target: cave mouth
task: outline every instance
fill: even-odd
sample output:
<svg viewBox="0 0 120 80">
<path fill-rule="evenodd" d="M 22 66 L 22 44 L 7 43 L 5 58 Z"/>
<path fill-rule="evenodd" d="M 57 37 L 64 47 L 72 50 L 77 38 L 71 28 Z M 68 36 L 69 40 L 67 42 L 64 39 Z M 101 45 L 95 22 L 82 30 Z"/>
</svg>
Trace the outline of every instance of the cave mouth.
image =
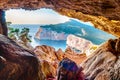
<svg viewBox="0 0 120 80">
<path fill-rule="evenodd" d="M 9 37 L 13 38 L 11 39 L 19 40 L 21 35 L 23 35 L 20 33 L 27 31 L 28 28 L 29 30 L 29 33 L 26 35 L 29 37 L 31 45 L 34 47 L 35 47 L 38 45 L 46 45 L 54 47 L 57 51 L 60 47 L 63 51 L 66 49 L 66 46 L 70 46 L 77 52 L 85 51 L 82 49 L 86 46 L 90 46 L 91 44 L 95 45 L 99 45 L 111 38 L 116 38 L 116 37 L 112 35 L 102 31 L 95 28 L 94 27 L 90 22 L 83 22 L 77 19 L 72 18 L 60 15 L 60 14 L 51 9 L 42 8 L 42 9 L 27 11 L 29 10 L 17 9 L 11 9 L 6 11 L 6 19 L 8 26 L 9 32 L 8 30 Z M 85 44 L 82 44 L 83 47 L 77 47 L 76 49 L 76 46 L 81 46 L 81 42 Z M 75 43 L 73 47 L 72 45 L 74 44 L 69 44 L 73 41 L 73 43 Z M 70 41 L 70 38 L 72 38 L 74 39 Z M 75 40 L 76 37 L 79 40 Z M 27 28 L 27 29 L 23 29 L 26 28 Z M 84 41 L 79 41 L 82 40 Z"/>
<path fill-rule="evenodd" d="M 87 21 L 91 21 L 94 25 L 97 28 L 112 34 L 118 37 L 120 37 L 120 15 L 119 17 L 120 7 L 119 0 L 65 0 L 28 0 L 30 1 L 22 0 L 0 0 L 0 5 L 1 9 L 19 8 L 30 9 L 37 9 L 43 7 L 48 7 L 54 9 L 60 13 L 66 15 L 70 17 L 76 18 L 80 20 Z M 36 50 L 32 51 L 36 54 L 40 61 L 39 63 L 37 63 L 38 62 L 36 56 L 32 55 L 30 51 L 25 50 L 21 47 L 17 45 L 11 40 L 6 37 L 2 36 L 0 36 L 0 41 L 1 43 L 6 45 L 2 45 L 0 46 L 1 56 L 3 57 L 0 57 L 1 63 L 1 72 L 2 70 L 0 78 L 5 78 L 9 80 L 9 79 L 18 78 L 15 80 L 19 80 L 20 78 L 24 80 L 34 79 L 39 80 L 46 80 L 41 78 L 44 76 L 48 77 L 46 73 L 46 75 L 42 75 L 42 71 L 37 70 L 39 69 L 42 70 L 42 68 L 40 67 L 43 67 L 44 71 L 51 72 L 52 75 L 55 73 L 57 68 L 55 69 L 50 67 L 49 62 L 54 63 L 61 60 L 67 56 L 72 60 L 74 60 L 78 65 L 86 59 L 86 54 L 83 60 L 83 56 L 79 56 L 74 54 L 76 56 L 74 57 L 72 52 L 70 52 L 70 50 L 66 51 L 67 54 L 64 54 L 61 59 L 61 54 L 55 54 L 58 53 L 62 53 L 62 51 L 60 50 L 55 52 L 54 50 L 46 46 L 39 47 L 38 46 Z M 119 72 L 119 66 L 120 60 L 119 55 L 118 55 L 120 51 L 119 46 L 120 41 L 119 39 L 117 40 L 110 40 L 108 41 L 95 51 L 82 65 L 84 69 L 85 78 L 88 79 L 95 80 L 93 79 L 99 80 L 103 79 L 107 80 L 111 79 L 115 80 L 119 80 L 120 79 Z M 79 21 L 75 21 L 70 19 L 69 22 L 73 22 L 74 23 L 69 23 L 68 26 L 65 23 L 59 24 L 61 26 L 50 24 L 52 25 L 43 25 L 39 28 L 38 33 L 40 32 L 43 34 L 45 34 L 40 31 L 43 31 L 44 30 L 40 28 L 47 28 L 47 31 L 45 33 L 52 30 L 55 30 L 51 33 L 55 33 L 56 30 L 57 31 L 56 36 L 58 32 L 59 33 L 63 32 L 62 35 L 65 34 L 63 30 L 67 30 L 66 34 L 71 33 L 76 34 L 75 36 L 71 35 L 70 36 L 69 40 L 74 42 L 70 43 L 81 43 L 77 46 L 85 46 L 81 48 L 87 47 L 80 41 L 83 41 L 83 38 L 88 40 L 95 44 L 99 42 L 98 46 L 99 45 L 107 40 L 111 38 L 115 38 L 115 37 L 109 34 L 102 32 L 100 32 L 94 28 L 94 30 L 93 31 L 93 26 L 89 25 L 83 25 L 81 26 Z M 8 28 L 12 30 L 10 36 L 15 40 L 19 39 L 15 36 L 19 35 L 21 39 L 25 41 L 21 42 L 20 43 L 26 42 L 25 43 L 29 40 L 28 37 L 28 33 L 30 33 L 30 29 L 26 28 L 24 28 L 20 31 L 19 29 Z M 35 65 L 40 63 L 42 65 L 41 59 L 43 58 L 44 60 L 48 60 L 48 62 L 46 61 L 42 63 L 44 63 L 48 65 L 49 66 L 41 66 Z M 0 33 L 4 34 L 5 28 L 3 28 L 6 25 L 2 25 L 3 30 L 3 32 L 1 31 Z M 48 54 L 41 54 L 44 56 L 39 56 L 40 54 L 44 52 Z M 81 40 L 77 40 L 75 42 L 76 36 Z M 42 47 L 43 52 L 39 51 Z M 38 79 L 37 76 L 40 76 L 41 79 Z M 60 42 L 59 41 L 59 45 L 64 43 Z M 41 72 L 41 75 L 38 74 L 38 72 Z M 95 48 L 96 50 L 96 46 L 94 47 L 93 45 L 93 49 Z M 20 25 L 20 29 L 22 26 L 24 25 Z M 115 56 L 114 53 L 118 53 Z M 55 44 L 55 41 L 52 43 Z M 24 17 L 22 21 L 25 19 Z M 69 57 L 68 54 L 71 55 Z M 38 40 L 39 42 L 39 39 L 35 39 Z M 23 45 L 26 46 L 27 44 Z M 81 36 L 82 40 L 80 38 Z M 52 76 L 53 77 L 57 76 L 55 75 L 56 76 Z M 7 28 L 6 31 L 7 33 Z M 35 33 L 36 29 L 34 32 Z M 110 37 L 107 36 L 109 35 Z M 52 53 L 52 58 L 51 56 Z M 57 61 L 56 59 L 57 56 Z M 77 79 L 72 79 L 75 80 Z"/>
</svg>

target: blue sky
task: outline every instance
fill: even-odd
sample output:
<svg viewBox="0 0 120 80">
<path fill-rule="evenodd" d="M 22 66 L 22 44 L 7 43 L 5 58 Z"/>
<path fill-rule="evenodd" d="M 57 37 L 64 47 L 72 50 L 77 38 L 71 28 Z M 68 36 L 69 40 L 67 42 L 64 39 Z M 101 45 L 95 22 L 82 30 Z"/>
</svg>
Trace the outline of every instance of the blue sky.
<svg viewBox="0 0 120 80">
<path fill-rule="evenodd" d="M 70 20 L 69 19 L 69 18 L 65 16 L 63 16 L 59 14 L 51 9 L 47 9 L 43 8 L 44 9 L 35 10 L 33 11 L 32 9 L 32 11 L 20 9 L 11 9 L 6 11 L 6 20 L 12 22 L 14 24 L 54 24 L 63 23 Z"/>
</svg>

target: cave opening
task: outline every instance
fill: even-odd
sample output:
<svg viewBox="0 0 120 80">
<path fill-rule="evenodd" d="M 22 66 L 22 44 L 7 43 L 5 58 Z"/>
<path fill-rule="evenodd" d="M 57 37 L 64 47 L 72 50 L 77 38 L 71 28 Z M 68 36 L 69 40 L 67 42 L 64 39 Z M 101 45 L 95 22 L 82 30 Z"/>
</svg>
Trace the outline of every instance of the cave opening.
<svg viewBox="0 0 120 80">
<path fill-rule="evenodd" d="M 22 14 L 17 14 L 21 19 L 19 24 L 8 20 L 6 15 L 5 19 L 5 13 L 2 9 L 0 12 L 0 34 L 1 32 L 0 39 L 0 75 L 1 79 L 8 80 L 43 80 L 48 79 L 63 80 L 63 78 L 66 80 L 70 78 L 73 80 L 85 79 L 92 80 L 107 80 L 111 79 L 116 80 L 120 80 L 120 74 L 119 76 L 120 68 L 120 59 L 119 55 L 120 51 L 120 39 L 109 39 L 112 38 L 117 38 L 114 36 L 120 37 L 120 25 L 119 12 L 120 8 L 118 0 L 110 0 L 112 1 L 104 0 L 67 0 L 19 0 L 1 0 L 0 5 L 1 9 L 20 8 L 32 10 L 29 13 L 33 16 L 41 13 L 31 13 L 34 9 L 38 9 L 44 7 L 51 8 L 55 10 L 60 13 L 70 17 L 68 20 L 63 22 L 63 19 L 57 19 L 62 22 L 55 23 L 57 20 L 53 21 L 53 17 L 48 18 L 49 15 L 51 16 L 53 15 L 48 14 L 40 19 L 43 19 L 40 22 L 44 21 L 42 24 L 34 23 L 33 22 L 39 19 L 38 15 L 36 19 L 35 19 L 29 14 L 18 12 Z M 47 21 L 43 20 L 46 16 L 48 21 L 49 20 L 54 23 L 47 23 L 49 24 L 43 23 Z M 80 20 L 93 22 L 94 26 L 90 24 L 79 21 Z M 62 46 L 60 45 L 67 46 L 67 50 L 63 51 Z M 62 49 L 55 50 L 56 46 L 54 46 L 55 44 Z M 13 18 L 14 14 L 11 18 L 16 21 L 19 17 Z M 38 46 L 34 48 L 30 45 L 36 45 L 37 42 Z M 43 41 L 44 45 L 41 45 L 41 39 L 45 40 Z M 7 20 L 8 27 L 9 31 L 7 30 L 6 21 Z M 27 44 L 28 41 L 34 44 Z M 11 39 L 7 38 L 7 31 L 8 35 Z M 31 21 L 32 22 L 22 23 L 27 21 Z M 113 4 L 114 8 L 110 8 Z M 60 42 L 61 38 L 64 42 Z M 29 47 L 27 51 L 26 46 Z M 72 18 L 74 18 L 80 19 L 78 20 Z M 60 41 L 57 44 L 56 41 Z M 90 45 L 87 49 L 85 48 Z M 104 31 L 109 33 L 102 32 Z M 106 9 L 106 5 L 108 5 Z M 38 37 L 36 37 L 37 35 L 38 33 Z M 52 40 L 52 42 L 48 41 Z M 63 65 L 67 63 L 67 65 Z M 56 73 L 58 70 L 58 74 Z M 21 16 L 22 15 L 26 16 Z"/>
</svg>

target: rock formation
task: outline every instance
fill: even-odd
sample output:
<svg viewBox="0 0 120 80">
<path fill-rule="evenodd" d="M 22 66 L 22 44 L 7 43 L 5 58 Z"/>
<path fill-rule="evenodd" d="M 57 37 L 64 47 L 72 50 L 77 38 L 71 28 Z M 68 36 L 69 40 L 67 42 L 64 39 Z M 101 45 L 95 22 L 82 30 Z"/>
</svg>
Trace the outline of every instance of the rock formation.
<svg viewBox="0 0 120 80">
<path fill-rule="evenodd" d="M 77 54 L 73 52 L 70 48 L 67 48 L 65 52 L 64 52 L 60 49 L 57 51 L 55 51 L 55 49 L 49 46 L 43 45 L 41 46 L 37 46 L 34 50 L 35 53 L 41 62 L 42 68 L 42 70 L 44 74 L 45 77 L 46 75 L 46 78 L 51 78 L 56 76 L 56 72 L 58 67 L 59 62 L 64 58 L 68 58 L 72 60 L 78 64 L 76 65 L 78 65 L 86 59 L 86 55 L 84 54 Z"/>
<path fill-rule="evenodd" d="M 41 8 L 45 7 L 47 8 L 51 8 L 55 10 L 64 15 L 66 15 L 70 17 L 76 18 L 84 21 L 89 21 L 93 23 L 95 27 L 112 34 L 116 36 L 119 36 L 120 38 L 120 14 L 119 16 L 120 12 L 120 1 L 118 0 L 83 0 L 85 1 L 81 0 L 1 0 L 0 3 L 0 9 L 7 10 L 5 9 L 17 8 L 15 9 L 22 8 L 28 10 L 32 10 Z"/>
<path fill-rule="evenodd" d="M 92 42 L 89 41 L 85 39 L 78 37 L 74 35 L 68 35 L 66 43 L 67 45 L 73 48 L 75 48 L 81 51 L 81 52 L 85 52 L 87 50 L 93 45 Z"/>
<path fill-rule="evenodd" d="M 120 39 L 115 39 L 117 40 L 110 40 L 97 49 L 86 61 L 81 64 L 84 69 L 84 73 L 85 73 L 87 79 L 90 80 L 120 80 Z"/>
<path fill-rule="evenodd" d="M 0 79 L 3 80 L 44 80 L 44 77 L 41 70 L 41 66 L 39 61 L 33 52 L 31 52 L 27 50 L 26 50 L 15 43 L 15 42 L 8 38 L 2 35 L 0 35 Z"/>
<path fill-rule="evenodd" d="M 6 36 L 7 36 L 7 31 L 8 33 L 7 28 L 5 16 L 5 12 L 4 11 L 0 9 L 0 34 L 2 34 Z"/>
<path fill-rule="evenodd" d="M 66 40 L 67 36 L 68 35 L 63 32 L 59 33 L 56 31 L 50 30 L 52 29 L 41 27 L 43 28 L 40 27 L 36 33 L 35 36 L 36 39 L 45 40 Z"/>
<path fill-rule="evenodd" d="M 120 0 L 0 0 L 0 9 L 4 10 L 14 8 L 19 9 L 17 8 L 22 8 L 27 10 L 31 10 L 38 9 L 44 7 L 51 8 L 64 15 L 75 18 L 85 21 L 89 21 L 93 23 L 96 29 L 97 28 L 107 32 L 119 37 L 120 37 Z M 33 80 L 37 78 L 38 68 L 38 63 L 37 59 L 32 55 L 34 54 L 29 54 L 32 52 L 27 51 L 20 47 L 15 43 L 7 38 L 1 35 L 0 36 L 0 57 L 0 79 L 5 78 L 3 79 L 14 80 Z M 116 39 L 118 40 L 110 40 L 104 44 L 93 53 L 82 65 L 84 69 L 84 73 L 85 73 L 87 79 L 92 80 L 120 80 L 120 39 Z M 44 55 L 44 56 L 40 56 L 46 59 L 49 58 L 49 60 L 54 59 L 52 60 L 57 59 L 56 57 L 50 58 L 50 56 L 48 57 L 46 57 L 47 54 L 51 53 L 51 49 L 50 49 L 46 47 L 42 47 L 42 51 L 43 49 L 46 53 L 48 51 L 50 52 Z M 2 25 L 0 28 L 0 32 L 5 35 L 4 32 L 6 32 L 7 29 L 3 29 L 4 25 L 1 24 L 0 23 L 0 27 Z M 77 59 L 75 56 L 74 58 L 72 53 L 71 52 L 70 54 L 71 59 Z M 0 16 L 0 21 L 4 20 L 4 16 Z M 39 55 L 42 53 L 43 55 L 43 52 L 42 52 L 38 50 L 37 53 Z M 57 54 L 62 56 L 58 59 L 61 59 L 62 57 L 66 57 L 62 54 Z M 52 53 L 54 53 L 54 51 L 52 48 Z M 53 54 L 51 54 L 55 56 L 57 55 Z M 30 59 L 26 58 L 29 57 Z M 60 51 L 59 51 L 57 52 L 62 52 Z M 1 10 L 0 13 L 1 15 Z M 3 73 L 4 71 L 4 75 Z"/>
<path fill-rule="evenodd" d="M 35 36 L 36 39 L 40 39 L 40 35 L 42 31 L 42 30 L 43 29 L 39 28 L 35 35 Z"/>
</svg>

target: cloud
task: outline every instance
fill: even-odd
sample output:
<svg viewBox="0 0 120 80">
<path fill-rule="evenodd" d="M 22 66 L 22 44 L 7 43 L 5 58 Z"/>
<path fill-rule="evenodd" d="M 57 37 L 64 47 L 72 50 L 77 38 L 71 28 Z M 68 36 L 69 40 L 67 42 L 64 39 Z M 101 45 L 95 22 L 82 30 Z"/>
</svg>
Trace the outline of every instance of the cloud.
<svg viewBox="0 0 120 80">
<path fill-rule="evenodd" d="M 6 20 L 9 21 L 10 21 L 14 24 L 54 24 L 63 23 L 69 20 L 69 18 L 65 16 L 63 16 L 59 14 L 51 9 L 41 9 L 33 11 L 26 11 L 22 9 L 11 9 L 7 11 L 6 12 Z"/>
</svg>

